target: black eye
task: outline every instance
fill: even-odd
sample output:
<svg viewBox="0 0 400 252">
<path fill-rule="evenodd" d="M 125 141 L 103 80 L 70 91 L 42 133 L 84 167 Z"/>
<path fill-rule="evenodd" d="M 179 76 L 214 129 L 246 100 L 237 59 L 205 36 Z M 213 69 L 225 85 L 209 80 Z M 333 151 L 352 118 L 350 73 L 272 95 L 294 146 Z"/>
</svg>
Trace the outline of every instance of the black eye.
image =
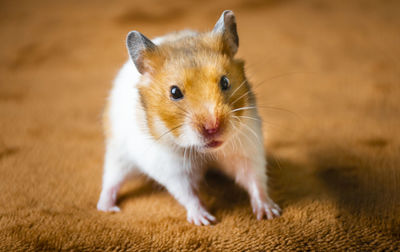
<svg viewBox="0 0 400 252">
<path fill-rule="evenodd" d="M 226 76 L 222 76 L 220 80 L 220 86 L 223 91 L 228 90 L 230 86 L 230 84 L 229 80 Z"/>
<path fill-rule="evenodd" d="M 171 91 L 170 89 L 171 96 L 173 100 L 179 100 L 183 98 L 183 95 L 180 89 L 178 88 L 180 87 L 178 87 L 174 85 L 175 86 L 171 86 Z"/>
</svg>

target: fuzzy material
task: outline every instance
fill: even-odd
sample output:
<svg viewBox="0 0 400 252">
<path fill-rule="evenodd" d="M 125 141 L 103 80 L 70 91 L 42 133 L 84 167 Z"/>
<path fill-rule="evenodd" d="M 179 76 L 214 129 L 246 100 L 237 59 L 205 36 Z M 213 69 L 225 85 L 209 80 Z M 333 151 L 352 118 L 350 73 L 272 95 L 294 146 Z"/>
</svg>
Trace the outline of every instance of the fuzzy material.
<svg viewBox="0 0 400 252">
<path fill-rule="evenodd" d="M 110 250 L 153 251 L 180 250 L 241 251 L 282 250 L 358 251 L 383 250 L 392 251 L 400 249 L 400 138 L 399 31 L 400 23 L 400 1 L 238 1 L 200 1 L 163 4 L 151 0 L 139 2 L 127 1 L 13 1 L 3 0 L 0 5 L 0 152 L 0 251 L 59 250 Z M 252 81 L 262 117 L 269 167 L 270 195 L 283 209 L 282 217 L 271 220 L 258 221 L 251 211 L 247 193 L 221 174 L 209 173 L 200 189 L 202 197 L 209 210 L 219 221 L 215 226 L 199 227 L 187 222 L 185 209 L 167 192 L 145 178 L 125 184 L 116 198 L 121 212 L 113 214 L 97 212 L 96 205 L 101 188 L 104 141 L 101 124 L 101 116 L 112 79 L 127 57 L 124 42 L 127 32 L 134 29 L 142 31 L 152 37 L 183 28 L 206 29 L 213 26 L 221 11 L 228 8 L 234 10 L 238 23 L 237 30 L 242 41 L 237 55 L 245 60 L 249 77 Z"/>
</svg>

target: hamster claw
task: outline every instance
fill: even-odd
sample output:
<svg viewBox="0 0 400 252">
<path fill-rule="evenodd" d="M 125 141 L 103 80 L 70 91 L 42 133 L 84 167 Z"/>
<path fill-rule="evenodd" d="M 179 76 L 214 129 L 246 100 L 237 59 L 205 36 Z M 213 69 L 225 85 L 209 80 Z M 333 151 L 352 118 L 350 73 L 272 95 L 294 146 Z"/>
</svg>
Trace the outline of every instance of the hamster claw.
<svg viewBox="0 0 400 252">
<path fill-rule="evenodd" d="M 204 225 L 208 225 L 212 224 L 216 222 L 216 218 L 205 210 L 204 208 L 202 208 L 198 209 L 188 210 L 187 217 L 188 222 L 194 224 L 198 226 Z"/>
<path fill-rule="evenodd" d="M 265 217 L 269 220 L 273 219 L 280 216 L 281 210 L 279 206 L 271 200 L 267 200 L 269 201 L 264 201 L 260 202 L 254 201 L 252 203 L 253 212 L 256 216 L 257 219 L 260 220 L 264 219 Z"/>
<path fill-rule="evenodd" d="M 120 208 L 117 206 L 116 205 L 104 204 L 100 202 L 97 204 L 97 208 L 99 211 L 108 212 L 120 212 Z"/>
</svg>

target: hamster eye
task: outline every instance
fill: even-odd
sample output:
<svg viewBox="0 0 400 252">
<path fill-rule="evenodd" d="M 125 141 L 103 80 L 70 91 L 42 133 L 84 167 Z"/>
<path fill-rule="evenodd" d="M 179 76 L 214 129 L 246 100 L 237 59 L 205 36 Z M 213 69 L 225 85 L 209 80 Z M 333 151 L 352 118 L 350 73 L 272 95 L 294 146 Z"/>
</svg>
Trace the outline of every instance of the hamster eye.
<svg viewBox="0 0 400 252">
<path fill-rule="evenodd" d="M 174 85 L 175 86 L 171 86 L 170 92 L 171 94 L 171 98 L 174 100 L 179 100 L 183 98 L 183 95 L 180 89 L 178 88 L 180 87 L 178 87 Z"/>
<path fill-rule="evenodd" d="M 220 80 L 220 83 L 219 83 L 222 90 L 223 91 L 225 91 L 229 89 L 230 88 L 230 84 L 229 80 L 226 76 L 222 76 Z"/>
</svg>

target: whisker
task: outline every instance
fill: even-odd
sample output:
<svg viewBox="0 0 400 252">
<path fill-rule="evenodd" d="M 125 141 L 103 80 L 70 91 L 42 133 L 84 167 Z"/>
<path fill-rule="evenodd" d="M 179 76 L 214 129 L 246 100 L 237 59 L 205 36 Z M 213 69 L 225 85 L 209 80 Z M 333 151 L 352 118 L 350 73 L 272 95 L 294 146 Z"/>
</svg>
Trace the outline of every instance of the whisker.
<svg viewBox="0 0 400 252">
<path fill-rule="evenodd" d="M 261 120 L 257 118 L 246 116 L 232 116 L 234 117 L 238 117 L 243 118 L 250 119 L 261 122 L 263 120 Z"/>
<path fill-rule="evenodd" d="M 244 85 L 244 82 L 245 84 L 247 80 L 244 80 L 234 91 L 229 97 L 230 98 L 239 90 L 242 85 Z"/>
<path fill-rule="evenodd" d="M 246 92 L 234 101 L 231 103 L 229 104 L 231 105 L 235 104 L 235 103 L 248 94 L 252 92 L 250 90 Z"/>
<path fill-rule="evenodd" d="M 290 72 L 279 74 L 272 76 L 269 78 L 263 81 L 262 81 L 258 84 L 254 86 L 254 90 L 255 89 L 269 81 L 280 78 L 296 74 L 314 74 L 317 72 L 305 72 L 293 71 L 295 72 Z"/>
<path fill-rule="evenodd" d="M 247 125 L 239 120 L 240 123 L 244 125 L 242 126 L 245 126 L 254 136 L 259 143 L 262 144 L 260 140 L 258 135 L 253 131 L 255 130 L 253 130 Z"/>
<path fill-rule="evenodd" d="M 273 127 L 275 129 L 285 132 L 289 131 L 292 132 L 298 132 L 296 131 L 292 128 L 286 127 L 282 127 L 284 126 L 274 123 L 273 123 L 269 121 L 263 120 L 262 122 L 267 124 L 267 128 L 269 125 L 269 127 Z"/>
<path fill-rule="evenodd" d="M 183 126 L 183 124 L 181 124 L 165 132 L 160 136 L 155 140 L 157 141 L 161 139 L 161 138 L 169 133 L 170 133 L 175 130 Z"/>
<path fill-rule="evenodd" d="M 253 140 L 246 134 L 241 130 L 236 127 L 234 128 L 247 139 L 250 143 L 255 144 Z M 238 138 L 239 142 L 242 148 L 244 148 L 244 146 L 239 137 Z M 242 124 L 244 125 L 246 124 L 241 123 L 241 121 L 237 119 L 237 120 L 241 126 Z M 258 140 L 258 137 L 257 138 Z"/>
<path fill-rule="evenodd" d="M 183 165 L 186 170 L 186 154 L 187 148 L 184 148 L 184 156 Z"/>
<path fill-rule="evenodd" d="M 237 135 L 235 135 L 235 139 L 236 137 L 239 142 L 241 148 L 243 148 L 243 145 L 240 139 Z M 240 132 L 240 130 L 236 127 L 232 121 L 230 121 L 230 122 L 235 130 L 238 132 Z"/>
<path fill-rule="evenodd" d="M 256 107 L 254 106 L 249 106 L 247 107 L 241 107 L 233 110 L 228 113 L 232 113 L 237 111 L 244 110 L 256 109 Z"/>
<path fill-rule="evenodd" d="M 294 115 L 298 117 L 301 117 L 301 115 L 293 111 L 283 108 L 273 106 L 263 105 L 258 105 L 257 107 L 266 109 L 270 109 L 277 110 L 289 113 Z"/>
<path fill-rule="evenodd" d="M 275 162 L 276 163 L 279 170 L 282 170 L 282 166 L 280 162 L 278 157 L 275 157 L 275 155 L 268 155 L 271 156 L 274 158 Z M 268 165 L 271 165 L 269 162 Z M 274 167 L 273 165 L 272 167 Z"/>
<path fill-rule="evenodd" d="M 191 166 L 193 161 L 192 158 L 192 146 L 190 146 L 189 149 L 189 165 Z"/>
</svg>

